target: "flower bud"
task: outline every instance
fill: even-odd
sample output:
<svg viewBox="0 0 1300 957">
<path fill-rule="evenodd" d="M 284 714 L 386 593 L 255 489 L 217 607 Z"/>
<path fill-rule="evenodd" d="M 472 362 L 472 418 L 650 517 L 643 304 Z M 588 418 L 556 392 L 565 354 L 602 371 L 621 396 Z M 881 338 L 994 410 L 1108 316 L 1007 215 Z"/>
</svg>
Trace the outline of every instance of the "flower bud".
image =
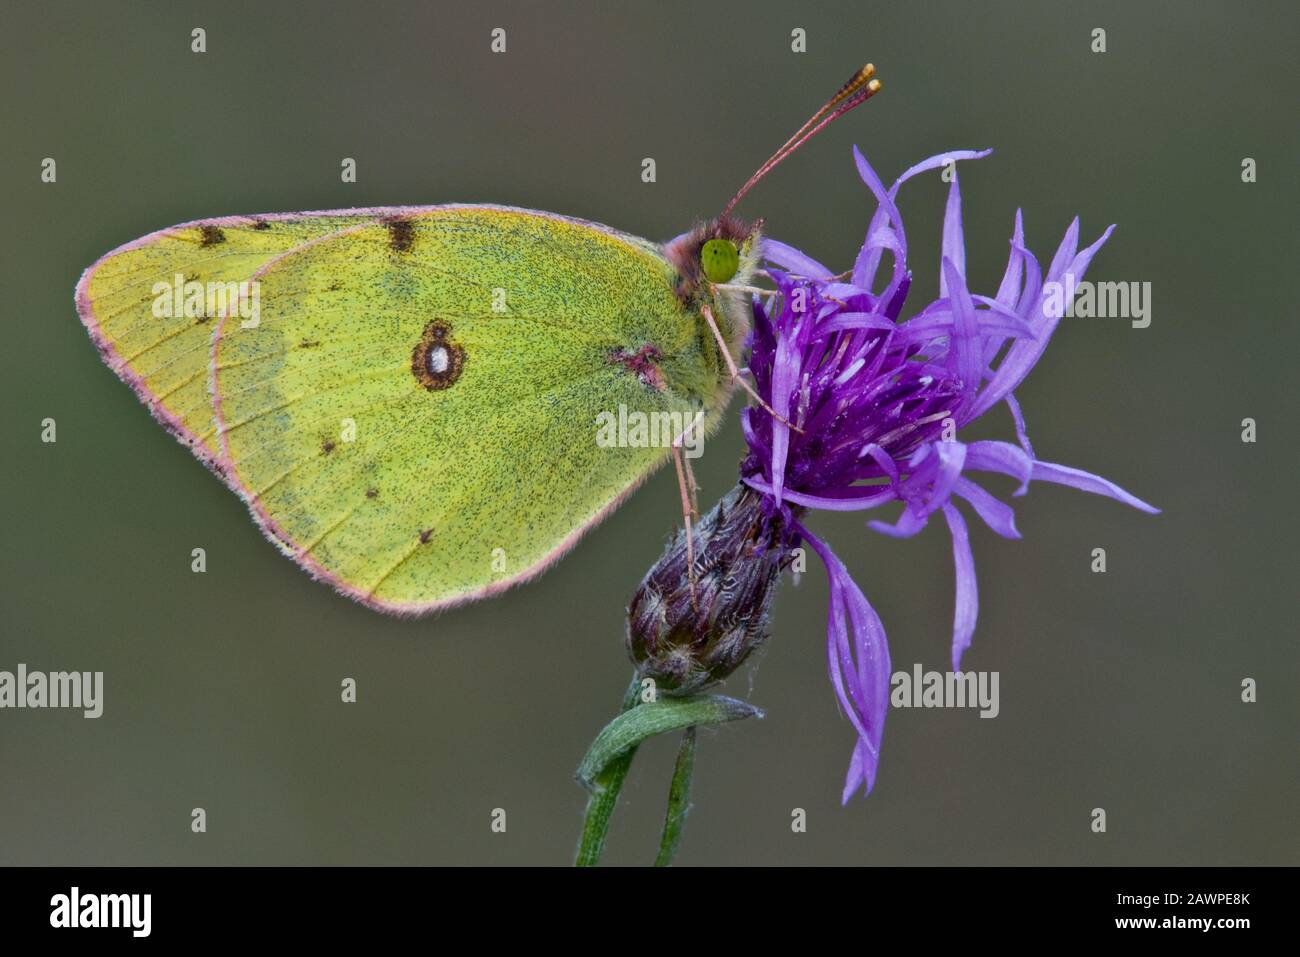
<svg viewBox="0 0 1300 957">
<path fill-rule="evenodd" d="M 797 540 L 780 514 L 767 515 L 758 492 L 738 484 L 693 529 L 694 568 L 692 577 L 685 533 L 680 529 L 658 562 L 652 567 L 633 596 L 628 611 L 627 645 L 640 676 L 652 678 L 661 691 L 687 695 L 727 677 L 766 639 L 769 614 L 779 574 L 790 563 L 790 550 Z"/>
</svg>

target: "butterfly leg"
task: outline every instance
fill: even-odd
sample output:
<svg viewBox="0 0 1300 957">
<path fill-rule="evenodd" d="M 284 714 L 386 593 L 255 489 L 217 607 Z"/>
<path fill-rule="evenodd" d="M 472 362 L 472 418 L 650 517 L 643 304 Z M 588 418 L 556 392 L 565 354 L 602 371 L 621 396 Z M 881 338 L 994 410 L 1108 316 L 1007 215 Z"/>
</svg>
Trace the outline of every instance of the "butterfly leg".
<svg viewBox="0 0 1300 957">
<path fill-rule="evenodd" d="M 722 357 L 731 378 L 735 382 L 743 389 L 764 409 L 773 417 L 795 431 L 803 431 L 778 413 L 765 401 L 743 377 L 733 361 L 730 352 L 720 331 L 717 326 L 709 306 L 702 304 L 701 311 L 719 346 Z"/>
<path fill-rule="evenodd" d="M 684 514 L 688 517 L 699 518 L 698 493 L 699 487 L 690 464 L 689 457 L 683 454 L 685 446 L 693 431 L 699 428 L 701 413 L 684 431 L 673 439 L 672 447 L 679 483 L 679 489 L 682 493 Z"/>
<path fill-rule="evenodd" d="M 678 437 L 672 444 L 672 453 L 678 481 L 686 540 L 688 565 L 688 579 L 693 607 L 696 601 L 696 586 L 693 532 L 693 516 L 698 515 L 698 507 L 695 500 L 695 493 L 698 489 L 691 468 L 683 453 L 682 437 Z"/>
</svg>

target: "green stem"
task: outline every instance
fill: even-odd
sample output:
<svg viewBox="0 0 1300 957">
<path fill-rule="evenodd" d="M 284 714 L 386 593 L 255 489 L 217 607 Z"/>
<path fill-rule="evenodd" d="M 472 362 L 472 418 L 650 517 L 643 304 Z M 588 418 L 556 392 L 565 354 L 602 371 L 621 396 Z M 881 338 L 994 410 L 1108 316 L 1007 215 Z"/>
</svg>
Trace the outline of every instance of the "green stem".
<svg viewBox="0 0 1300 957">
<path fill-rule="evenodd" d="M 577 769 L 576 780 L 591 793 L 575 863 L 579 866 L 593 866 L 599 862 L 619 793 L 639 745 L 653 736 L 678 731 L 690 731 L 678 756 L 660 856 L 665 863 L 670 860 L 677 845 L 687 809 L 695 743 L 693 728 L 702 725 L 713 725 L 752 717 L 761 718 L 762 712 L 748 703 L 719 695 L 697 695 L 661 698 L 642 704 L 640 679 L 634 678 L 624 698 L 622 711 L 599 732 Z"/>
<path fill-rule="evenodd" d="M 680 843 L 685 820 L 690 807 L 689 803 L 696 746 L 696 728 L 692 726 L 685 729 L 680 745 L 670 786 L 667 811 L 658 854 L 655 863 L 655 867 L 665 867 L 670 865 Z"/>
<path fill-rule="evenodd" d="M 584 823 L 575 862 L 575 866 L 588 867 L 598 864 L 621 788 L 632 763 L 636 750 L 633 746 L 607 764 L 595 777 L 584 819 Z M 624 697 L 620 713 L 628 712 L 640 703 L 640 680 L 635 674 Z"/>
</svg>

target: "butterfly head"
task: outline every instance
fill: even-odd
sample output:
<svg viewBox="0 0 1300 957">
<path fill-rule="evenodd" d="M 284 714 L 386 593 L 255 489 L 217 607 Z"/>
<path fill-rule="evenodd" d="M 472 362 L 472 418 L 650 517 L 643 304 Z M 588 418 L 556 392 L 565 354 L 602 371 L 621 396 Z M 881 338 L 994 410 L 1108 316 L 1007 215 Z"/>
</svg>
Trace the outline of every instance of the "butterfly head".
<svg viewBox="0 0 1300 957">
<path fill-rule="evenodd" d="M 752 175 L 730 200 L 716 219 L 697 224 L 695 228 L 667 244 L 665 253 L 679 275 L 677 292 L 685 302 L 716 294 L 716 287 L 722 285 L 746 286 L 757 270 L 761 256 L 761 220 L 750 224 L 735 216 L 732 211 L 742 198 L 775 167 L 828 125 L 873 96 L 881 87 L 872 64 L 867 64 L 860 69 Z"/>
<path fill-rule="evenodd" d="M 679 292 L 685 300 L 708 294 L 710 285 L 749 282 L 759 263 L 762 221 L 748 222 L 727 214 L 708 221 L 697 223 L 694 228 L 668 244 L 665 253 L 679 275 Z"/>
<path fill-rule="evenodd" d="M 742 185 L 716 218 L 702 223 L 663 246 L 663 253 L 676 272 L 676 292 L 684 307 L 718 323 L 713 330 L 719 341 L 737 357 L 751 326 L 745 302 L 754 290 L 749 285 L 762 260 L 762 220 L 747 222 L 732 214 L 740 200 L 775 167 L 832 122 L 875 95 L 882 88 L 870 63 L 859 70 L 818 110 Z"/>
</svg>

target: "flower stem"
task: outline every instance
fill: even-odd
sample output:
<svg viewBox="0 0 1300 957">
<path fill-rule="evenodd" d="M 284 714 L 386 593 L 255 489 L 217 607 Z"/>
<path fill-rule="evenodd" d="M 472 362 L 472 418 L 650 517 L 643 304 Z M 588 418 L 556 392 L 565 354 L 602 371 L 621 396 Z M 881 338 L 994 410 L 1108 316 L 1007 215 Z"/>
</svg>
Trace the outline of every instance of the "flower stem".
<svg viewBox="0 0 1300 957">
<path fill-rule="evenodd" d="M 688 732 L 677 759 L 659 858 L 660 863 L 669 863 L 676 849 L 688 808 L 690 781 L 693 770 L 696 726 L 720 724 L 764 715 L 761 710 L 743 701 L 719 695 L 699 694 L 682 697 L 668 696 L 645 702 L 642 697 L 642 679 L 635 676 L 624 698 L 621 712 L 599 732 L 577 770 L 575 778 L 590 794 L 575 862 L 577 866 L 595 866 L 599 861 L 619 793 L 639 745 L 653 736 L 680 731 Z"/>
<path fill-rule="evenodd" d="M 610 822 L 617 803 L 620 790 L 632 763 L 636 750 L 635 745 L 607 764 L 594 778 L 592 791 L 585 814 L 575 865 L 583 867 L 594 866 L 598 863 L 603 849 Z M 635 674 L 624 697 L 620 713 L 627 713 L 640 702 L 640 680 Z"/>
<path fill-rule="evenodd" d="M 665 867 L 670 865 L 680 843 L 685 820 L 690 808 L 689 799 L 693 774 L 696 740 L 696 728 L 692 726 L 685 729 L 678 753 L 670 786 L 667 811 L 658 854 L 655 863 L 655 867 Z"/>
</svg>

